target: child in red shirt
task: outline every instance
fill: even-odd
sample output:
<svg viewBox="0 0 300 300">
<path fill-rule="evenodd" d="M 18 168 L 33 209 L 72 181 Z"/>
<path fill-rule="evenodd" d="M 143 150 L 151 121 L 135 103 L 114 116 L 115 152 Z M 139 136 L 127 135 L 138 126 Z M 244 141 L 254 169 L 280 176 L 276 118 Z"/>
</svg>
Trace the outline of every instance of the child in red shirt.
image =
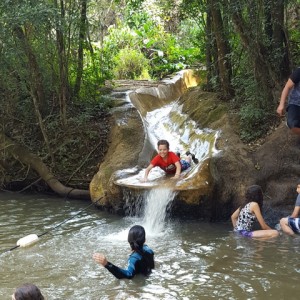
<svg viewBox="0 0 300 300">
<path fill-rule="evenodd" d="M 147 168 L 146 168 L 144 177 L 143 181 L 146 182 L 148 178 L 149 173 L 152 168 L 158 166 L 168 174 L 174 174 L 174 179 L 178 179 L 182 171 L 183 171 L 187 169 L 191 166 L 191 155 L 188 155 L 187 159 L 185 160 L 180 160 L 179 156 L 178 156 L 173 152 L 169 151 L 169 142 L 166 140 L 159 140 L 157 144 L 158 148 L 158 155 L 155 156 L 152 160 Z"/>
</svg>

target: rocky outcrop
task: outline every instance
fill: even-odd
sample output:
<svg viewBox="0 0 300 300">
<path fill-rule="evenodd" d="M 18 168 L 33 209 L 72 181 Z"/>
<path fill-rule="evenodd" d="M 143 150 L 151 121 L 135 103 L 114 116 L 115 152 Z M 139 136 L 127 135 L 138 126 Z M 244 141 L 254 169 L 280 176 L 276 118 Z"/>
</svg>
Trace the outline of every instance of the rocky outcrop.
<svg viewBox="0 0 300 300">
<path fill-rule="evenodd" d="M 137 170 L 149 163 L 149 158 L 153 154 L 154 149 L 147 141 L 143 127 L 143 123 L 140 114 L 145 114 L 150 108 L 155 109 L 173 101 L 182 95 L 192 85 L 196 85 L 198 78 L 193 71 L 187 70 L 171 79 L 157 83 L 150 86 L 134 87 L 130 82 L 130 87 L 124 85 L 120 88 L 115 88 L 114 93 L 122 94 L 115 101 L 115 107 L 112 111 L 111 129 L 110 138 L 110 146 L 103 163 L 100 165 L 99 170 L 90 183 L 90 192 L 92 200 L 99 205 L 114 211 L 122 212 L 123 208 L 122 193 L 121 188 L 113 184 L 116 176 L 116 171 L 137 166 Z"/>
<path fill-rule="evenodd" d="M 300 138 L 297 136 L 292 134 L 284 122 L 271 134 L 268 135 L 264 142 L 253 154 L 253 159 L 255 166 L 255 178 L 258 184 L 262 186 L 269 202 L 271 202 L 273 206 L 278 206 L 281 210 L 287 208 L 290 215 L 294 205 L 297 194 L 296 187 L 300 178 Z"/>
<path fill-rule="evenodd" d="M 204 162 L 200 170 L 193 178 L 196 189 L 191 189 L 183 186 L 173 202 L 172 211 L 173 215 L 188 216 L 194 216 L 208 220 L 222 220 L 227 219 L 235 208 L 242 202 L 245 189 L 252 184 L 260 184 L 265 192 L 265 202 L 267 206 L 278 207 L 279 215 L 284 213 L 282 207 L 288 208 L 287 203 L 293 205 L 296 195 L 294 191 L 300 174 L 300 139 L 291 135 L 287 127 L 283 124 L 264 139 L 260 145 L 252 146 L 243 143 L 239 137 L 239 125 L 237 117 L 229 111 L 227 104 L 221 101 L 215 94 L 202 91 L 200 87 L 190 87 L 192 75 L 188 73 L 182 77 L 178 76 L 170 83 L 161 82 L 149 87 L 132 88 L 128 94 L 134 106 L 125 101 L 116 101 L 117 105 L 113 111 L 112 128 L 110 138 L 110 146 L 104 161 L 90 184 L 91 197 L 94 202 L 103 197 L 99 202 L 100 206 L 120 212 L 124 212 L 124 200 L 122 194 L 122 189 L 113 183 L 118 170 L 135 167 L 132 172 L 136 172 L 147 165 L 154 150 L 147 140 L 143 127 L 143 122 L 141 117 L 149 111 L 162 106 L 180 97 L 179 102 L 183 111 L 201 128 L 210 128 L 220 132 L 215 146 L 220 152 Z"/>
<path fill-rule="evenodd" d="M 231 113 L 227 108 L 226 103 L 221 102 L 214 94 L 204 92 L 198 87 L 188 91 L 180 100 L 183 105 L 183 110 L 201 126 L 210 128 L 220 130 L 220 135 L 217 144 L 217 148 L 222 151 L 218 155 L 211 158 L 210 163 L 210 169 L 213 185 L 211 194 L 206 198 L 207 204 L 205 207 L 209 207 L 210 211 L 207 210 L 207 214 L 213 219 L 228 219 L 233 210 L 243 202 L 245 189 L 252 184 L 257 184 L 261 185 L 265 194 L 265 206 L 272 209 L 273 215 L 269 218 L 275 218 L 277 222 L 280 217 L 292 211 L 295 199 L 297 195 L 295 191 L 300 175 L 300 138 L 291 134 L 287 126 L 283 123 L 255 145 L 249 145 L 242 142 L 239 137 L 239 123 L 236 115 Z"/>
<path fill-rule="evenodd" d="M 240 139 L 238 133 L 237 119 L 234 115 L 230 115 L 226 103 L 219 100 L 216 94 L 202 91 L 198 86 L 190 90 L 181 97 L 180 101 L 183 105 L 183 111 L 189 115 L 200 127 L 205 127 L 218 130 L 220 133 L 215 147 L 221 152 L 209 159 L 209 170 L 211 177 L 210 193 L 205 196 L 202 204 L 203 208 L 197 208 L 200 210 L 199 215 L 205 219 L 215 220 L 222 219 L 226 219 L 232 211 L 234 206 L 241 200 L 246 186 L 255 182 L 255 178 L 253 173 L 255 170 L 253 160 L 245 144 Z"/>
</svg>

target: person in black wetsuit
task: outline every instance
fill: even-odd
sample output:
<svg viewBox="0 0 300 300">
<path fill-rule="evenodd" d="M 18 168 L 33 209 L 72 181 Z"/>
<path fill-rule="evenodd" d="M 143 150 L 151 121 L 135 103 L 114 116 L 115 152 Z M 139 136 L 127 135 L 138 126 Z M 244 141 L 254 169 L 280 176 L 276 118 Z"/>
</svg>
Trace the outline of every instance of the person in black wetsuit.
<svg viewBox="0 0 300 300">
<path fill-rule="evenodd" d="M 128 265 L 127 269 L 123 269 L 116 266 L 107 260 L 104 254 L 98 253 L 94 253 L 93 258 L 96 262 L 103 266 L 117 278 L 120 279 L 124 278 L 131 279 L 137 274 L 142 274 L 146 276 L 150 274 L 152 269 L 154 269 L 154 254 L 153 250 L 146 245 L 144 245 L 145 241 L 145 231 L 143 227 L 139 225 L 135 225 L 129 230 L 128 237 L 128 241 L 132 250 L 128 260 Z"/>
</svg>

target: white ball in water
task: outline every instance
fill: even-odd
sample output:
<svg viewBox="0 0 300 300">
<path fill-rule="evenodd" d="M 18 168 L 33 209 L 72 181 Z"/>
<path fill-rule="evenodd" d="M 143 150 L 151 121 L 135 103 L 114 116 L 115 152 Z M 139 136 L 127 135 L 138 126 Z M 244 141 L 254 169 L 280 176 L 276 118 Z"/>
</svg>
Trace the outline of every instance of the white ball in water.
<svg viewBox="0 0 300 300">
<path fill-rule="evenodd" d="M 38 236 L 35 234 L 31 234 L 29 235 L 28 235 L 22 238 L 17 241 L 17 246 L 24 247 L 29 246 L 33 244 L 38 241 Z"/>
</svg>

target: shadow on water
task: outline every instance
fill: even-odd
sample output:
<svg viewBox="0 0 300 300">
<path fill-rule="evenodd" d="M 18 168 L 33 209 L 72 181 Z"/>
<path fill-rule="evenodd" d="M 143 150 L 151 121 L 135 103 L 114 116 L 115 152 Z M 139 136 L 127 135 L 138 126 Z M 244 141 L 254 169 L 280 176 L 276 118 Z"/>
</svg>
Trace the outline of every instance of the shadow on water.
<svg viewBox="0 0 300 300">
<path fill-rule="evenodd" d="M 298 299 L 300 289 L 299 285 L 300 265 L 299 261 L 300 237 L 293 238 L 283 235 L 274 240 L 257 241 L 232 234 L 230 223 L 202 223 L 195 221 L 180 221 L 164 220 L 161 227 L 156 230 L 154 224 L 147 225 L 147 217 L 153 217 L 151 211 L 140 217 L 120 218 L 92 208 L 48 235 L 43 236 L 36 244 L 28 248 L 22 248 L 0 255 L 0 299 L 9 299 L 15 287 L 25 282 L 31 282 L 37 284 L 48 299 L 176 299 Z M 11 195 L 1 195 L 0 228 L 0 249 L 12 247 L 17 239 L 30 233 L 40 233 L 71 216 L 86 206 L 86 202 L 78 201 L 63 201 L 59 199 Z M 156 268 L 148 278 L 138 276 L 133 280 L 118 280 L 92 260 L 92 253 L 96 251 L 105 253 L 110 261 L 124 268 L 130 251 L 127 241 L 128 229 L 135 224 L 141 224 L 145 226 L 148 233 L 146 242 L 155 252 Z M 163 197 L 152 195 L 151 204 L 159 210 L 163 210 L 158 202 Z"/>
</svg>

